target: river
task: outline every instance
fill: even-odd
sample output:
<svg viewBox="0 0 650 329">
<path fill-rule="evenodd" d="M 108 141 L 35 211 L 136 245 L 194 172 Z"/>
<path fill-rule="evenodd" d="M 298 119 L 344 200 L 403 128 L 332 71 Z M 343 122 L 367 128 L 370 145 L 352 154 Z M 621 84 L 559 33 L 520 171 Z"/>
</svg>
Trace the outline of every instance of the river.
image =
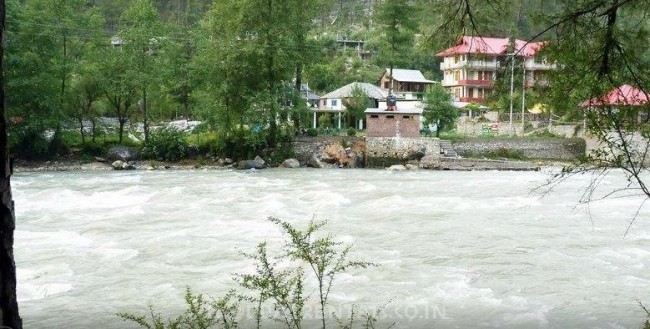
<svg viewBox="0 0 650 329">
<path fill-rule="evenodd" d="M 240 251 L 252 251 L 259 241 L 281 245 L 281 232 L 265 218 L 273 215 L 302 227 L 312 218 L 329 219 L 326 229 L 343 242 L 354 243 L 353 257 L 374 262 L 377 267 L 349 272 L 336 279 L 331 297 L 333 307 L 343 314 L 353 304 L 369 307 L 386 305 L 382 315 L 384 323 L 397 321 L 396 328 L 639 328 L 645 317 L 636 300 L 650 304 L 650 209 L 643 208 L 627 236 L 623 236 L 642 198 L 609 199 L 592 203 L 590 207 L 577 205 L 581 191 L 591 179 L 587 174 L 569 180 L 544 197 L 530 191 L 548 178 L 548 172 L 482 172 L 274 169 L 254 172 L 228 170 L 99 172 L 20 173 L 12 177 L 17 218 L 15 249 L 19 281 L 18 295 L 25 328 L 135 328 L 133 324 L 121 321 L 115 314 L 121 312 L 145 313 L 149 302 L 166 315 L 177 315 L 184 307 L 182 299 L 186 286 L 216 297 L 235 287 L 231 274 L 251 271 L 251 263 L 241 257 Z M 599 182 L 605 188 L 621 187 L 626 181 L 616 174 Z"/>
</svg>

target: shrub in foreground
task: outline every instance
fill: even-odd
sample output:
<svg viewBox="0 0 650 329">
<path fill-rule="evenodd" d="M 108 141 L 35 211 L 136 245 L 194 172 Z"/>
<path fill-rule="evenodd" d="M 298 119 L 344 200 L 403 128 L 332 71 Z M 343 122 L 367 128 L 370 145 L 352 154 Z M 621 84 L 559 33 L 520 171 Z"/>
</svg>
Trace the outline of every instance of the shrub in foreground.
<svg viewBox="0 0 650 329">
<path fill-rule="evenodd" d="M 338 241 L 330 234 L 322 234 L 319 230 L 326 225 L 325 221 L 311 221 L 305 229 L 299 229 L 287 222 L 274 218 L 268 219 L 282 230 L 285 243 L 278 255 L 272 254 L 267 242 L 259 243 L 253 252 L 240 254 L 252 262 L 254 271 L 236 274 L 234 280 L 242 291 L 231 291 L 220 299 L 212 299 L 199 294 L 194 294 L 188 287 L 185 295 L 186 311 L 175 318 L 165 319 L 151 307 L 148 315 L 137 315 L 119 312 L 118 316 L 125 321 L 132 321 L 143 327 L 153 329 L 202 328 L 240 328 L 239 312 L 244 304 L 253 308 L 255 327 L 262 328 L 268 319 L 287 328 L 307 328 L 305 321 L 305 305 L 311 301 L 317 302 L 320 317 L 318 327 L 324 329 L 333 325 L 339 328 L 376 328 L 383 307 L 371 312 L 360 312 L 353 306 L 351 314 L 344 317 L 337 313 L 326 314 L 329 301 L 329 295 L 336 278 L 341 274 L 354 269 L 362 269 L 375 265 L 365 261 L 351 260 L 349 254 L 353 246 Z"/>
</svg>

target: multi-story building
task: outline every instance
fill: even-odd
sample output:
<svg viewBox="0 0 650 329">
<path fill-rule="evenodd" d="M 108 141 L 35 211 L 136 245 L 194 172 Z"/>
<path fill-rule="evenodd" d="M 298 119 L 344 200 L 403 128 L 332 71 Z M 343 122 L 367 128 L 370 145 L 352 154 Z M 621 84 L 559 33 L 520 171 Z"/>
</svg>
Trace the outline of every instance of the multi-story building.
<svg viewBox="0 0 650 329">
<path fill-rule="evenodd" d="M 483 103 L 485 98 L 492 90 L 499 69 L 510 64 L 509 57 L 514 56 L 524 63 L 523 67 L 527 88 L 536 85 L 549 85 L 546 75 L 548 71 L 554 69 L 556 65 L 547 63 L 544 59 L 536 56 L 543 46 L 544 42 L 528 42 L 520 40 L 514 40 L 513 47 L 509 47 L 510 40 L 506 38 L 487 38 L 464 36 L 459 39 L 456 45 L 435 55 L 443 58 L 440 68 L 443 72 L 443 78 L 441 83 L 452 95 L 454 101 L 464 103 Z M 512 48 L 512 53 L 507 52 Z"/>
</svg>

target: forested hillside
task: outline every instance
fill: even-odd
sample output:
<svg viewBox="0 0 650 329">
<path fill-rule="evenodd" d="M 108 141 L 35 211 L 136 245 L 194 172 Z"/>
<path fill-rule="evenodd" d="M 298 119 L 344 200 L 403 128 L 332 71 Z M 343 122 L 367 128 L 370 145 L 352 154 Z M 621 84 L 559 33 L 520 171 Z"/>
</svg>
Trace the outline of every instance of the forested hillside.
<svg viewBox="0 0 650 329">
<path fill-rule="evenodd" d="M 434 54 L 454 43 L 460 35 L 469 35 L 544 40 L 562 40 L 581 49 L 559 49 L 555 58 L 572 61 L 577 53 L 597 48 L 612 7 L 621 18 L 614 23 L 616 36 L 630 45 L 639 40 L 647 42 L 644 0 L 619 2 L 550 0 L 475 1 L 427 0 L 179 0 L 171 1 L 149 0 L 8 0 L 7 5 L 6 73 L 8 110 L 15 123 L 11 142 L 15 153 L 44 156 L 62 152 L 61 132 L 76 126 L 81 134 L 82 144 L 95 140 L 99 130 L 81 130 L 83 121 L 96 126 L 98 117 L 114 117 L 119 123 L 119 142 L 123 142 L 124 128 L 135 122 L 144 124 L 144 140 L 148 139 L 150 124 L 181 117 L 202 120 L 204 131 L 218 132 L 221 148 L 228 146 L 228 138 L 235 138 L 256 148 L 272 145 L 309 124 L 308 112 L 295 87 L 306 82 L 317 93 L 327 92 L 353 81 L 376 82 L 384 68 L 391 66 L 421 70 L 430 79 L 440 79 L 439 61 Z M 529 97 L 551 102 L 554 97 L 561 100 L 557 113 L 567 112 L 583 96 L 577 94 L 567 103 L 566 89 Z M 268 127 L 264 136 L 251 138 L 241 131 L 254 127 Z M 292 117 L 293 126 L 277 126 L 278 115 Z M 363 41 L 363 48 L 342 47 L 342 40 Z M 44 131 L 54 131 L 53 141 L 45 141 L 40 137 Z M 581 30 L 572 30 L 566 25 L 580 19 Z M 637 57 L 645 60 L 647 48 L 633 50 L 644 52 Z"/>
</svg>

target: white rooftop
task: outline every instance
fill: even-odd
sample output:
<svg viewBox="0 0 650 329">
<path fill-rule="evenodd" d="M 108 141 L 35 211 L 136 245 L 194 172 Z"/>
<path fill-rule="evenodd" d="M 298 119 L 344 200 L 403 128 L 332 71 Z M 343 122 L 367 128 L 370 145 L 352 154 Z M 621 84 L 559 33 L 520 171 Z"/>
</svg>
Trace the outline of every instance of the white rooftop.
<svg viewBox="0 0 650 329">
<path fill-rule="evenodd" d="M 360 88 L 369 98 L 378 99 L 384 99 L 388 96 L 387 91 L 379 87 L 369 83 L 359 82 L 354 82 L 333 91 L 325 95 L 321 96 L 321 99 L 335 99 L 348 98 L 353 96 L 353 92 L 354 88 Z"/>
<path fill-rule="evenodd" d="M 397 81 L 404 82 L 428 83 L 435 83 L 435 81 L 430 80 L 426 79 L 422 73 L 418 70 L 401 69 L 397 69 L 393 68 L 393 79 Z M 390 69 L 386 67 L 386 75 L 390 76 Z"/>
</svg>

